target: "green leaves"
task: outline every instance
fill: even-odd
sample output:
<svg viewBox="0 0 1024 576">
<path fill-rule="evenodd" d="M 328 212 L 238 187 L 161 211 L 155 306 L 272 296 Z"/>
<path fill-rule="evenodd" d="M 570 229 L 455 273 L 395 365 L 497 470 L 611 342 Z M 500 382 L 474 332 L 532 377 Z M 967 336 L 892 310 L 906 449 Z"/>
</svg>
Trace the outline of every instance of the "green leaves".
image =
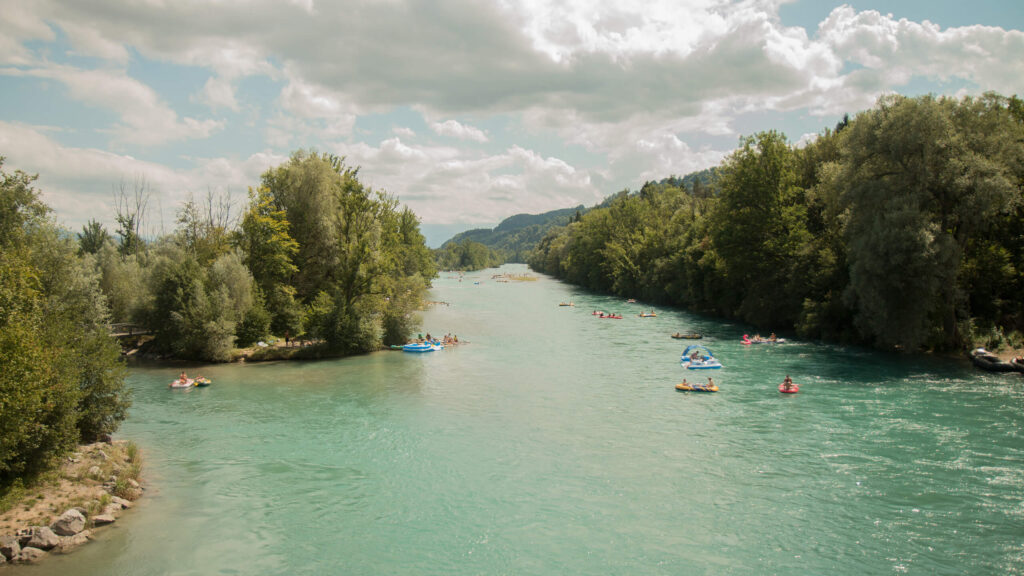
<svg viewBox="0 0 1024 576">
<path fill-rule="evenodd" d="M 124 371 L 118 347 L 106 332 L 107 311 L 91 256 L 79 257 L 78 245 L 46 218 L 48 210 L 38 199 L 38 193 L 29 185 L 35 179 L 17 171 L 13 176 L 0 171 L 0 488 L 46 470 L 53 460 L 80 440 L 90 441 L 117 428 L 129 403 L 124 384 Z"/>
<path fill-rule="evenodd" d="M 638 193 L 619 192 L 575 223 L 548 233 L 529 260 L 532 267 L 596 290 L 666 302 L 741 319 L 764 329 L 796 328 L 801 335 L 870 343 L 891 349 L 952 348 L 964 346 L 976 326 L 983 332 L 1024 331 L 1024 197 L 1024 108 L 1019 99 L 986 94 L 979 98 L 952 99 L 883 97 L 874 109 L 845 120 L 799 150 L 791 148 L 779 132 L 766 132 L 746 137 L 706 182 L 692 174 L 680 181 L 695 183 L 689 195 L 675 177 L 644 185 Z"/>
<path fill-rule="evenodd" d="M 407 322 L 394 322 L 410 313 L 405 307 L 417 301 L 436 271 L 414 214 L 406 209 L 398 212 L 396 200 L 366 187 L 357 179 L 358 170 L 347 167 L 342 158 L 299 150 L 288 163 L 263 174 L 263 186 L 251 197 L 250 210 L 243 222 L 243 239 L 248 263 L 268 296 L 268 307 L 275 318 L 275 328 L 291 322 L 279 314 L 290 310 L 280 286 L 289 288 L 296 302 L 306 303 L 306 330 L 333 350 L 350 354 L 379 348 L 384 318 L 391 318 L 390 338 L 397 338 L 399 332 L 411 332 Z M 416 299 L 398 298 L 398 290 L 415 290 Z M 422 279 L 411 284 L 402 280 L 412 277 Z"/>
</svg>

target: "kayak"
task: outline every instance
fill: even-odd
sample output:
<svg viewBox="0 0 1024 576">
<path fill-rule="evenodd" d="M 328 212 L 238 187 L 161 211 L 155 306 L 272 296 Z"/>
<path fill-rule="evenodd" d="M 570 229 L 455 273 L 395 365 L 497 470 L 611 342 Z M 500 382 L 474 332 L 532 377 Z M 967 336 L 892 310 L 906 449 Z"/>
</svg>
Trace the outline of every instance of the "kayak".
<svg viewBox="0 0 1024 576">
<path fill-rule="evenodd" d="M 716 392 L 720 390 L 716 385 L 680 383 L 675 386 L 677 391 L 708 392 Z"/>
<path fill-rule="evenodd" d="M 599 318 L 610 319 L 621 319 L 624 317 L 621 315 L 617 315 L 611 314 L 609 315 L 602 315 L 598 316 Z"/>
<path fill-rule="evenodd" d="M 793 383 L 790 390 L 786 390 L 784 384 L 780 384 L 778 388 L 779 392 L 785 394 L 794 394 L 799 392 L 799 386 Z"/>
<path fill-rule="evenodd" d="M 658 315 L 655 313 L 651 313 L 647 314 L 648 313 L 642 313 L 637 316 L 644 318 L 651 317 L 655 317 Z"/>
</svg>

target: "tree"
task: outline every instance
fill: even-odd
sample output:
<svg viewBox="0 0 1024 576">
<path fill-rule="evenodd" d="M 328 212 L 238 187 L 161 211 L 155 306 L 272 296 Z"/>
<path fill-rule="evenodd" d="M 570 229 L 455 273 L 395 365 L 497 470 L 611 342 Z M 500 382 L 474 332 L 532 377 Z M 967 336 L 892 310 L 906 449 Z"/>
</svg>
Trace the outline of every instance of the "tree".
<svg viewBox="0 0 1024 576">
<path fill-rule="evenodd" d="M 306 328 L 324 339 L 328 348 L 340 353 L 353 353 L 371 350 L 379 346 L 384 313 L 400 279 L 410 274 L 434 275 L 414 214 L 398 212 L 396 201 L 387 195 L 367 188 L 358 179 L 358 170 L 345 166 L 343 158 L 299 150 L 286 164 L 263 174 L 263 187 L 273 209 L 284 213 L 277 221 L 288 220 L 290 235 L 298 245 L 293 261 L 297 269 L 291 277 L 295 300 L 312 307 Z M 274 298 L 287 298 L 288 290 L 277 290 L 267 295 L 271 311 L 275 311 Z M 330 298 L 331 305 L 326 307 L 323 294 Z M 279 243 L 277 255 L 286 252 Z"/>
<path fill-rule="evenodd" d="M 237 237 L 237 243 L 245 256 L 245 263 L 256 281 L 264 291 L 271 291 L 276 284 L 286 283 L 299 270 L 292 260 L 297 254 L 299 245 L 289 234 L 290 224 L 287 219 L 285 210 L 277 206 L 273 195 L 269 188 L 260 187 L 256 189 L 249 188 L 249 206 L 242 220 L 240 232 Z"/>
<path fill-rule="evenodd" d="M 883 346 L 901 346 L 912 350 L 924 344 L 941 347 L 957 346 L 961 339 L 958 317 L 970 314 L 963 306 L 962 261 L 971 239 L 988 228 L 993 216 L 1009 208 L 1019 185 L 1012 172 L 1021 155 L 1004 100 L 990 95 L 982 99 L 958 101 L 928 97 L 913 99 L 895 96 L 881 98 L 877 108 L 861 115 L 844 131 L 843 179 L 851 219 L 847 229 L 850 263 L 849 303 L 856 309 L 856 322 L 864 334 Z"/>
<path fill-rule="evenodd" d="M 117 234 L 119 238 L 119 252 L 124 260 L 131 255 L 138 255 L 144 245 L 141 230 L 144 221 L 150 193 L 148 184 L 143 177 L 135 178 L 134 185 L 130 196 L 127 183 L 122 179 L 114 193 L 114 199 L 116 212 L 115 219 L 118 225 Z"/>
<path fill-rule="evenodd" d="M 724 306 L 746 320 L 762 326 L 777 326 L 791 323 L 804 299 L 797 284 L 805 281 L 793 266 L 800 261 L 798 252 L 808 241 L 802 191 L 795 186 L 794 156 L 782 133 L 771 131 L 743 139 L 740 148 L 727 158 L 722 167 L 720 183 L 720 201 L 714 214 L 712 234 L 716 250 L 722 259 L 731 290 L 723 298 Z"/>
<path fill-rule="evenodd" d="M 29 478 L 47 469 L 56 458 L 80 440 L 90 441 L 115 429 L 124 417 L 128 403 L 119 351 L 106 331 L 106 307 L 91 258 L 79 258 L 77 243 L 45 217 L 50 210 L 38 199 L 38 193 L 31 185 L 35 178 L 19 171 L 12 175 L 0 170 L 0 490 L 19 479 Z"/>
<path fill-rule="evenodd" d="M 33 269 L 24 259 L 6 248 L 0 256 L 0 376 L 0 460 L 0 487 L 6 487 L 19 478 L 33 476 L 49 467 L 53 459 L 72 446 L 77 439 L 75 426 L 76 416 L 74 409 L 78 399 L 72 367 L 61 357 L 55 354 L 47 340 L 49 335 L 46 323 L 44 299 Z"/>
<path fill-rule="evenodd" d="M 229 232 L 231 224 L 231 207 L 230 200 L 225 194 L 216 198 L 210 190 L 202 204 L 190 198 L 178 212 L 176 234 L 177 240 L 184 249 L 194 255 L 202 266 L 206 266 L 224 254 L 230 251 L 231 239 Z"/>
<path fill-rule="evenodd" d="M 110 235 L 102 225 L 94 219 L 90 219 L 90 221 L 82 227 L 82 232 L 78 234 L 81 253 L 96 254 L 110 239 Z"/>
</svg>

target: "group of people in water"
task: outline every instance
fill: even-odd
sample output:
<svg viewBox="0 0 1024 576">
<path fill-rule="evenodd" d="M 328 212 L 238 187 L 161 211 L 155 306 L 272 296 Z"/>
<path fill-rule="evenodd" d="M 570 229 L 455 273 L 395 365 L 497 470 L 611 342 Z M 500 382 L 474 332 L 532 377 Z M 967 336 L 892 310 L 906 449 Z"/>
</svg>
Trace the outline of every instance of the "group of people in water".
<svg viewBox="0 0 1024 576">
<path fill-rule="evenodd" d="M 459 343 L 458 336 L 450 333 L 446 334 L 442 337 L 440 339 L 432 337 L 430 333 L 427 333 L 424 339 L 423 335 L 419 335 L 419 338 L 415 341 L 418 343 L 422 343 L 426 342 L 433 343 L 438 343 L 446 345 L 454 345 Z"/>
</svg>

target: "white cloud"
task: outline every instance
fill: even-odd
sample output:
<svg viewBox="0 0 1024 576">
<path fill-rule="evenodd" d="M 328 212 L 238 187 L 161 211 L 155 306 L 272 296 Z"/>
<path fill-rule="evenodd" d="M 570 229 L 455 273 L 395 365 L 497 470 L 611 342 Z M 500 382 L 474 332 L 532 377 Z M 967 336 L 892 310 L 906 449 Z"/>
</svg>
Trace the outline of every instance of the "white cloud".
<svg viewBox="0 0 1024 576">
<path fill-rule="evenodd" d="M 819 27 L 818 38 L 840 58 L 879 72 L 886 87 L 890 89 L 903 84 L 914 75 L 942 79 L 959 78 L 968 80 L 987 90 L 1014 93 L 1024 90 L 1024 61 L 1019 56 L 1024 50 L 1024 32 L 984 26 L 967 26 L 943 30 L 937 25 L 927 21 L 919 23 L 882 14 L 873 10 L 858 12 L 845 5 L 835 9 Z"/>
<path fill-rule="evenodd" d="M 448 136 L 464 140 L 469 140 L 479 142 L 487 142 L 489 137 L 481 130 L 472 126 L 462 124 L 454 120 L 448 120 L 442 123 L 434 122 L 430 123 L 430 128 L 439 135 Z"/>
<path fill-rule="evenodd" d="M 206 85 L 188 87 L 194 100 L 215 110 L 247 111 L 247 121 L 264 129 L 264 140 L 251 148 L 279 150 L 330 143 L 364 165 L 363 177 L 376 180 L 417 205 L 423 216 L 449 222 L 468 218 L 500 219 L 518 200 L 537 210 L 576 204 L 626 185 L 703 168 L 718 161 L 727 151 L 697 146 L 694 139 L 735 135 L 743 117 L 781 117 L 776 112 L 823 116 L 871 107 L 878 95 L 913 85 L 918 78 L 949 82 L 958 89 L 1024 93 L 1024 32 L 977 25 L 946 29 L 844 5 L 835 9 L 813 34 L 782 24 L 778 8 L 787 0 L 655 0 L 638 4 L 603 0 L 505 0 L 501 2 L 398 0 L 353 4 L 340 0 L 148 2 L 49 0 L 0 0 L 0 74 L 47 78 L 64 83 L 75 100 L 116 113 L 119 121 L 107 129 L 120 149 L 207 137 L 232 125 L 179 112 L 151 88 L 126 72 L 153 61 L 201 70 Z M 419 146 L 405 116 L 387 114 L 411 109 L 423 115 L 426 130 L 451 138 L 454 146 Z M 279 90 L 277 101 L 260 109 L 245 78 L 263 76 L 262 89 Z M 557 149 L 579 145 L 593 159 L 587 171 L 555 157 L 577 158 Z M 99 58 L 107 67 L 93 70 L 58 64 L 65 55 Z M 554 142 L 541 156 L 523 142 L 549 138 Z M 217 180 L 227 167 L 195 160 Z M 53 54 L 59 33 L 70 47 L 67 54 Z M 495 154 L 472 150 L 483 142 L 506 152 Z M 453 118 L 488 126 L 487 132 Z M 377 145 L 361 141 L 372 132 Z"/>
<path fill-rule="evenodd" d="M 4 167 L 8 172 L 16 169 L 40 174 L 36 186 L 42 193 L 42 198 L 57 214 L 61 222 L 74 229 L 94 218 L 109 225 L 114 221 L 113 190 L 124 182 L 130 189 L 137 180 L 145 180 L 151 193 L 148 221 L 151 234 L 173 229 L 174 213 L 192 193 L 200 194 L 209 190 L 229 193 L 238 201 L 244 200 L 247 187 L 258 185 L 261 173 L 288 160 L 285 156 L 269 152 L 258 152 L 241 159 L 215 158 L 195 158 L 191 169 L 175 170 L 161 164 L 91 148 L 64 147 L 52 137 L 53 129 L 0 121 L 0 150 L 4 150 L 7 157 Z"/>
<path fill-rule="evenodd" d="M 526 212 L 542 212 L 574 205 L 596 203 L 605 194 L 596 188 L 589 174 L 557 158 L 542 156 L 533 151 L 514 146 L 499 154 L 487 155 L 451 147 L 408 145 L 392 137 L 375 147 L 362 143 L 337 145 L 336 152 L 346 157 L 349 164 L 361 166 L 361 175 L 368 185 L 387 190 L 411 208 L 426 222 L 441 224 L 464 222 L 493 225 L 513 213 Z"/>
<path fill-rule="evenodd" d="M 194 99 L 206 104 L 212 109 L 225 108 L 236 112 L 240 110 L 235 93 L 235 88 L 229 80 L 219 77 L 210 77 L 205 84 L 201 92 L 194 97 Z"/>
<path fill-rule="evenodd" d="M 0 12 L 3 16 L 0 20 L 0 64 L 17 65 L 24 65 L 33 62 L 35 58 L 31 50 L 25 46 L 26 42 L 36 40 L 51 41 L 55 39 L 56 35 L 37 12 L 36 6 L 32 3 L 19 0 L 0 0 Z"/>
<path fill-rule="evenodd" d="M 0 75 L 37 77 L 59 81 L 67 87 L 71 98 L 85 104 L 108 109 L 120 115 L 120 123 L 109 130 L 117 142 L 148 146 L 172 141 L 207 137 L 216 130 L 222 127 L 222 123 L 214 120 L 199 120 L 187 117 L 182 119 L 166 104 L 162 101 L 155 91 L 120 70 L 89 70 L 57 65 L 23 70 L 15 68 L 0 69 Z"/>
<path fill-rule="evenodd" d="M 130 53 L 124 45 L 105 36 L 96 29 L 78 22 L 70 21 L 64 21 L 61 25 L 63 32 L 67 35 L 69 43 L 73 46 L 72 53 L 77 56 L 91 57 L 114 62 L 123 65 L 128 63 L 130 59 Z"/>
</svg>

